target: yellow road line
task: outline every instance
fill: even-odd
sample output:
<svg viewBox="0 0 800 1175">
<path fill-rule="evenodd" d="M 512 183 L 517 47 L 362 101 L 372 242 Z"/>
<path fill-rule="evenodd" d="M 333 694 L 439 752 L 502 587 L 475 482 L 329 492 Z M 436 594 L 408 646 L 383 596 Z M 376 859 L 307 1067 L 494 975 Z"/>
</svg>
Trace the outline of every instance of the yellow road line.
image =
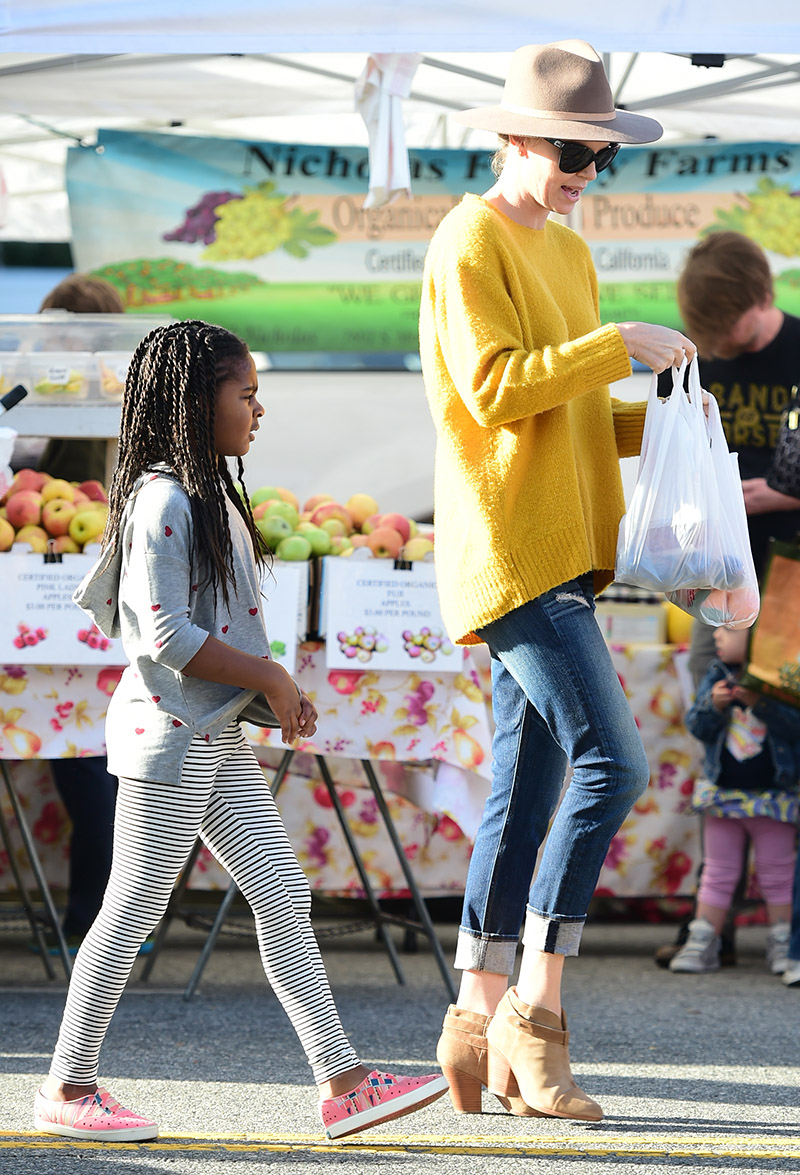
<svg viewBox="0 0 800 1175">
<path fill-rule="evenodd" d="M 0 1150 L 98 1150 L 188 1153 L 221 1151 L 238 1153 L 297 1152 L 320 1153 L 337 1152 L 380 1153 L 397 1152 L 534 1157 L 541 1156 L 689 1157 L 769 1159 L 800 1158 L 800 1136 L 739 1136 L 732 1134 L 708 1136 L 640 1134 L 632 1135 L 592 1133 L 581 1137 L 549 1136 L 519 1140 L 507 1137 L 413 1135 L 329 1142 L 312 1135 L 234 1134 L 171 1134 L 150 1142 L 106 1142 L 77 1140 L 29 1132 L 0 1131 Z"/>
</svg>

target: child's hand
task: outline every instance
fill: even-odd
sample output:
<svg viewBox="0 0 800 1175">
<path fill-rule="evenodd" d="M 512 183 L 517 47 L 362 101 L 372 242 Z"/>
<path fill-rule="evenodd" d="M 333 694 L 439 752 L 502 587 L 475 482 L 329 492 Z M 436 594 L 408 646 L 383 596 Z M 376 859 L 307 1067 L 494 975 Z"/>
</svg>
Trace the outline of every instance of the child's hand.
<svg viewBox="0 0 800 1175">
<path fill-rule="evenodd" d="M 302 696 L 302 707 L 300 721 L 299 737 L 304 738 L 308 738 L 312 737 L 316 730 L 316 726 L 318 715 L 315 707 L 307 695 L 303 691 Z"/>
<path fill-rule="evenodd" d="M 711 687 L 711 699 L 713 707 L 721 712 L 728 708 L 732 703 L 735 697 L 735 692 L 739 687 L 725 680 L 719 680 Z"/>
<path fill-rule="evenodd" d="M 303 705 L 294 681 L 282 666 L 270 661 L 266 663 L 269 668 L 269 679 L 262 689 L 274 713 L 280 722 L 282 742 L 290 745 L 299 737 L 303 713 Z"/>
<path fill-rule="evenodd" d="M 741 702 L 744 707 L 752 707 L 761 699 L 759 694 L 740 685 L 735 685 L 732 690 L 735 700 Z"/>
</svg>

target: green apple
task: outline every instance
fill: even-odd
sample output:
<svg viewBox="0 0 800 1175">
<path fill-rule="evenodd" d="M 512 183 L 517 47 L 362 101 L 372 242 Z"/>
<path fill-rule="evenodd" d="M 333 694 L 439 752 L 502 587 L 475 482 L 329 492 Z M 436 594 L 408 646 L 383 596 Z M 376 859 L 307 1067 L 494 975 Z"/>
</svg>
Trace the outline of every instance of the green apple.
<svg viewBox="0 0 800 1175">
<path fill-rule="evenodd" d="M 279 488 L 272 486 L 264 486 L 257 489 L 250 495 L 251 506 L 255 507 L 261 503 L 269 499 L 280 499 Z"/>
<path fill-rule="evenodd" d="M 297 527 L 297 533 L 302 534 L 310 544 L 314 555 L 324 555 L 329 553 L 331 548 L 331 536 L 327 530 L 315 526 L 309 522 L 300 522 Z"/>
<path fill-rule="evenodd" d="M 92 506 L 82 507 L 71 519 L 68 530 L 70 536 L 80 547 L 100 538 L 105 528 L 107 510 L 102 508 L 97 503 Z"/>
<path fill-rule="evenodd" d="M 279 544 L 293 533 L 291 525 L 282 517 L 273 515 L 256 520 L 256 527 L 267 545 L 272 551 L 276 551 Z"/>
<path fill-rule="evenodd" d="M 304 535 L 297 533 L 284 538 L 277 547 L 276 554 L 279 559 L 285 561 L 307 561 L 312 553 L 312 548 L 310 543 Z"/>
<path fill-rule="evenodd" d="M 268 504 L 262 518 L 278 516 L 286 520 L 294 531 L 299 521 L 299 516 L 298 512 L 292 504 L 279 499 Z"/>
</svg>

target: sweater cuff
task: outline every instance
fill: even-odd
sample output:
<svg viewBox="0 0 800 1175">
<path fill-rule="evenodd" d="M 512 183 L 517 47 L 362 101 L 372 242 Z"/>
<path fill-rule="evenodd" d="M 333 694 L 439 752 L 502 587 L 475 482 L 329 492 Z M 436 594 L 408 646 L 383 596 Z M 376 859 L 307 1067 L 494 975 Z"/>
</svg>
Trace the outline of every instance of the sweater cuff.
<svg viewBox="0 0 800 1175">
<path fill-rule="evenodd" d="M 628 377 L 632 370 L 629 356 L 617 326 L 611 323 L 602 326 L 573 342 L 581 348 L 581 359 L 582 381 L 586 389 L 600 387 Z M 567 343 L 563 348 L 567 353 L 572 345 Z"/>
<path fill-rule="evenodd" d="M 616 443 L 619 458 L 635 456 L 640 455 L 647 406 L 647 402 L 628 402 L 612 399 L 612 409 Z"/>
</svg>

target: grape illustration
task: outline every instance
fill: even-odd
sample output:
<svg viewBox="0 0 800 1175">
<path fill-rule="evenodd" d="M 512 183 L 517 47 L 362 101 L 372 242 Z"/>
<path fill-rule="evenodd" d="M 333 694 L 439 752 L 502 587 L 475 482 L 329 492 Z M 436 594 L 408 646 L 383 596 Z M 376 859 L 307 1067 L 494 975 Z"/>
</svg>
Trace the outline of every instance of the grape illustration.
<svg viewBox="0 0 800 1175">
<path fill-rule="evenodd" d="M 733 230 L 748 236 L 767 250 L 786 256 L 796 256 L 800 250 L 800 199 L 788 184 L 780 185 L 768 177 L 762 177 L 754 189 L 744 196 L 745 206 L 738 206 L 728 209 L 716 209 L 716 220 L 705 229 L 701 235 L 720 230 Z"/>
<path fill-rule="evenodd" d="M 385 637 L 374 628 L 366 628 L 362 626 L 357 626 L 351 635 L 341 630 L 337 635 L 340 651 L 349 659 L 355 659 L 363 663 L 370 661 L 374 653 L 383 653 L 389 648 Z"/>
<path fill-rule="evenodd" d="M 404 651 L 414 660 L 418 659 L 424 663 L 430 663 L 434 661 L 438 653 L 445 655 L 451 655 L 453 651 L 453 646 L 445 636 L 438 630 L 432 630 L 428 627 L 422 627 L 418 634 L 405 629 L 402 634 Z"/>
<path fill-rule="evenodd" d="M 242 195 L 231 192 L 210 192 L 204 194 L 198 203 L 186 211 L 184 222 L 175 230 L 162 234 L 165 241 L 182 241 L 193 244 L 200 241 L 209 246 L 216 238 L 215 226 L 218 219 L 216 209 L 233 200 L 240 200 Z"/>
<path fill-rule="evenodd" d="M 216 238 L 203 253 L 204 258 L 216 260 L 252 259 L 272 252 L 279 248 L 298 258 L 307 257 L 310 247 L 328 244 L 337 239 L 337 234 L 318 223 L 318 212 L 304 212 L 298 207 L 290 207 L 291 200 L 277 191 L 274 182 L 266 181 L 254 187 L 245 187 L 243 197 L 219 207 L 215 230 Z"/>
</svg>

